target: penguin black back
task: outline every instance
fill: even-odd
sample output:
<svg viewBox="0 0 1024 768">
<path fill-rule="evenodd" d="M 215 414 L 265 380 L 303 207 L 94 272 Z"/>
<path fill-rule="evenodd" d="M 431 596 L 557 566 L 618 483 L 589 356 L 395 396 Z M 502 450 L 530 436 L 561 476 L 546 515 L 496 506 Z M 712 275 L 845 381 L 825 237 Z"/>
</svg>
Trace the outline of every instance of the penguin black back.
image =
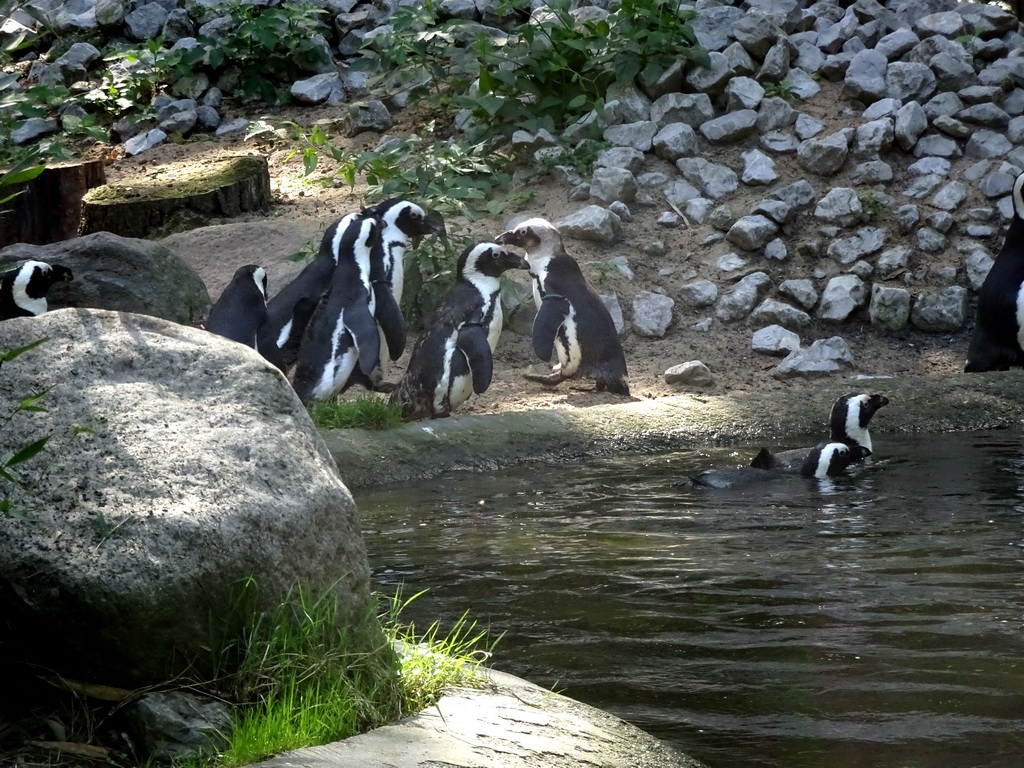
<svg viewBox="0 0 1024 768">
<path fill-rule="evenodd" d="M 73 280 L 71 269 L 59 264 L 51 265 L 41 261 L 29 261 L 0 275 L 0 321 L 16 317 L 40 315 L 48 310 L 47 293 L 54 283 Z"/>
<path fill-rule="evenodd" d="M 1012 367 L 1024 367 L 1024 172 L 1015 179 L 1012 192 L 1013 216 L 1001 250 L 979 291 L 975 329 L 969 346 L 964 372 L 981 372 L 993 370 L 1007 370 Z"/>
<path fill-rule="evenodd" d="M 267 283 L 266 271 L 258 265 L 246 265 L 236 270 L 232 279 L 210 310 L 205 326 L 208 331 L 253 348 L 257 347 L 258 330 L 267 322 L 267 307 L 266 303 Z"/>
</svg>

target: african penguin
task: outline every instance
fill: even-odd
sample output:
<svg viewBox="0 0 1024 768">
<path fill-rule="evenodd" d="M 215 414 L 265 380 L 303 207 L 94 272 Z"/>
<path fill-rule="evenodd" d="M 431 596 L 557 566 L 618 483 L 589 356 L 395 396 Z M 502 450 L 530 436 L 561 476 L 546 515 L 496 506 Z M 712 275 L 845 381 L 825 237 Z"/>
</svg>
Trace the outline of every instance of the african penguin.
<svg viewBox="0 0 1024 768">
<path fill-rule="evenodd" d="M 844 395 L 836 400 L 831 409 L 829 418 L 830 434 L 830 441 L 843 443 L 851 448 L 851 459 L 854 463 L 872 455 L 873 445 L 868 426 L 875 413 L 890 402 L 884 395 L 860 393 Z M 750 466 L 793 473 L 799 471 L 809 449 L 803 448 L 770 453 L 764 448 L 752 462 Z"/>
<path fill-rule="evenodd" d="M 411 201 L 394 198 L 364 209 L 361 213 L 377 220 L 379 236 L 374 249 L 371 282 L 376 302 L 375 316 L 380 330 L 381 347 L 387 349 L 390 360 L 397 360 L 404 351 L 406 339 L 404 317 L 400 308 L 404 290 L 404 256 L 407 248 L 425 234 L 433 234 L 446 237 L 444 221 L 439 214 L 428 212 Z M 370 375 L 370 388 L 388 389 L 384 383 L 386 359 L 382 354 L 380 363 Z"/>
<path fill-rule="evenodd" d="M 473 393 L 481 394 L 490 385 L 493 369 L 492 355 L 502 329 L 503 316 L 500 298 L 500 275 L 512 268 L 528 269 L 528 264 L 523 258 L 494 243 L 481 243 L 465 249 L 458 260 L 456 282 L 442 298 L 413 349 L 407 370 L 390 397 L 391 402 L 401 404 L 405 420 L 446 417 Z"/>
<path fill-rule="evenodd" d="M 801 477 L 819 479 L 840 475 L 855 460 L 854 455 L 862 455 L 864 449 L 860 448 L 853 449 L 843 443 L 823 441 L 808 451 L 803 452 L 799 473 Z M 756 466 L 705 470 L 691 477 L 689 484 L 694 487 L 718 489 L 731 488 L 780 479 L 793 475 L 776 469 Z"/>
<path fill-rule="evenodd" d="M 549 221 L 534 217 L 496 238 L 499 244 L 514 245 L 525 249 L 532 279 L 534 300 L 538 310 L 533 327 L 533 349 L 541 360 L 549 361 L 554 350 L 558 360 L 550 375 L 527 374 L 525 378 L 547 384 L 557 384 L 563 380 L 582 376 L 595 379 L 596 389 L 629 396 L 626 364 L 619 338 L 610 314 L 602 301 L 587 283 L 575 259 L 566 252 L 560 233 Z"/>
<path fill-rule="evenodd" d="M 37 316 L 46 312 L 48 308 L 47 292 L 54 283 L 73 280 L 73 276 L 70 268 L 57 264 L 52 265 L 39 261 L 29 261 L 0 275 L 0 321 L 23 316 Z"/>
<path fill-rule="evenodd" d="M 353 371 L 357 369 L 367 378 L 379 361 L 380 343 L 374 315 L 375 301 L 370 282 L 371 252 L 377 228 L 376 220 L 359 215 L 343 231 L 337 247 L 338 261 L 326 293 L 320 301 L 307 324 L 300 343 L 293 378 L 293 385 L 302 402 L 327 399 L 349 387 Z"/>
<path fill-rule="evenodd" d="M 253 348 L 257 347 L 259 329 L 267 320 L 267 277 L 265 269 L 256 265 L 246 265 L 236 270 L 231 280 L 210 310 L 205 325 L 206 330 Z"/>
<path fill-rule="evenodd" d="M 1007 370 L 1013 367 L 1024 367 L 1024 172 L 1015 179 L 1012 191 L 1013 215 L 1002 247 L 978 293 L 977 315 L 975 328 L 968 350 L 964 372 L 982 372 L 994 370 Z"/>
<path fill-rule="evenodd" d="M 338 251 L 347 228 L 357 220 L 360 214 L 352 213 L 335 221 L 325 230 L 316 256 L 297 276 L 267 301 L 267 321 L 260 330 L 258 338 L 258 349 L 265 358 L 285 372 L 296 362 L 299 345 L 306 327 L 321 298 L 328 289 L 339 258 Z"/>
</svg>

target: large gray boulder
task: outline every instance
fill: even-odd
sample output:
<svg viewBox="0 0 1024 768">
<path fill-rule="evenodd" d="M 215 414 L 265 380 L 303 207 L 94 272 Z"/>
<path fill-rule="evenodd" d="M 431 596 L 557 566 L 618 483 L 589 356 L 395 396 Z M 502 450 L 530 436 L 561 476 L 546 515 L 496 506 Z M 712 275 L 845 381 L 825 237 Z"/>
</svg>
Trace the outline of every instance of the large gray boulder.
<svg viewBox="0 0 1024 768">
<path fill-rule="evenodd" d="M 236 638 L 255 613 L 272 608 L 304 588 L 314 595 L 337 594 L 343 621 L 368 609 L 369 571 L 354 504 L 321 437 L 282 374 L 251 349 L 202 331 L 142 315 L 83 309 L 66 309 L 0 322 L 0 349 L 12 349 L 47 336 L 49 341 L 3 365 L 0 375 L 0 413 L 6 414 L 29 394 L 43 390 L 46 412 L 17 414 L 3 435 L 17 446 L 52 434 L 42 454 L 17 467 L 25 483 L 1 485 L 12 507 L 0 520 L 0 643 L 7 657 L 18 656 L 67 677 L 127 687 L 152 685 L 182 674 L 198 677 L 212 674 L 212 655 Z"/>
<path fill-rule="evenodd" d="M 108 232 L 98 232 L 86 236 L 44 245 L 18 243 L 0 250 L 0 271 L 4 271 L 20 261 L 31 260 L 62 264 L 72 270 L 74 278 L 71 282 L 56 284 L 47 295 L 50 310 L 68 307 L 87 307 L 150 315 L 187 325 L 199 325 L 211 305 L 209 292 L 201 277 L 190 265 L 165 246 L 146 240 L 122 237 Z"/>
</svg>

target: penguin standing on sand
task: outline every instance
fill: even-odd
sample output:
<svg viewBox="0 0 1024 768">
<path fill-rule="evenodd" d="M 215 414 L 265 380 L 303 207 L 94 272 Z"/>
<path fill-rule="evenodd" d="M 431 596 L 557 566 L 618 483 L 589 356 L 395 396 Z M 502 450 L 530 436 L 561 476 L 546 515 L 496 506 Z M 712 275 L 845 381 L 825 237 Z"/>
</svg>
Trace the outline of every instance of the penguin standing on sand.
<svg viewBox="0 0 1024 768">
<path fill-rule="evenodd" d="M 378 225 L 379 237 L 375 244 L 371 281 L 375 297 L 375 317 L 379 325 L 382 349 L 386 347 L 391 360 L 397 360 L 404 351 L 406 339 L 404 317 L 400 308 L 404 290 L 404 256 L 408 247 L 422 236 L 429 234 L 447 237 L 443 219 L 438 213 L 428 212 L 411 201 L 394 198 L 364 209 L 361 214 L 374 218 Z M 369 387 L 375 389 L 388 389 L 383 383 L 386 372 L 386 359 L 382 354 L 380 363 L 369 376 Z"/>
<path fill-rule="evenodd" d="M 822 479 L 841 475 L 850 464 L 864 457 L 864 448 L 851 448 L 843 443 L 825 441 L 802 453 L 799 472 L 800 476 L 809 479 Z M 749 466 L 743 467 L 705 470 L 690 478 L 690 485 L 694 487 L 717 489 L 732 488 L 780 479 L 792 475 L 779 469 Z"/>
<path fill-rule="evenodd" d="M 493 370 L 493 354 L 503 326 L 503 315 L 500 300 L 500 275 L 511 268 L 528 269 L 528 263 L 521 257 L 494 243 L 481 243 L 466 249 L 458 259 L 456 281 L 441 300 L 413 349 L 407 370 L 390 397 L 391 402 L 401 404 L 405 420 L 446 417 L 473 393 L 481 394 L 490 386 Z"/>
<path fill-rule="evenodd" d="M 236 270 L 232 279 L 210 310 L 205 325 L 207 331 L 257 349 L 258 333 L 260 328 L 267 320 L 267 273 L 262 267 L 255 265 L 246 265 Z"/>
<path fill-rule="evenodd" d="M 979 291 L 976 324 L 969 347 L 964 370 L 968 372 L 982 372 L 994 370 L 1007 370 L 1013 367 L 1024 367 L 1024 172 L 1016 178 L 1012 191 L 1013 216 L 1002 247 Z"/>
<path fill-rule="evenodd" d="M 341 232 L 336 251 L 338 258 L 327 292 L 319 302 L 305 329 L 299 348 L 292 384 L 303 402 L 326 399 L 346 389 L 352 383 L 352 372 L 357 369 L 367 378 L 379 362 L 380 341 L 374 316 L 375 302 L 370 279 L 373 242 L 378 235 L 376 220 L 357 214 Z"/>
<path fill-rule="evenodd" d="M 889 399 L 882 395 L 861 393 L 842 396 L 835 401 L 831 409 L 829 418 L 830 434 L 830 441 L 844 444 L 851 448 L 851 462 L 861 461 L 872 455 L 873 445 L 868 426 L 875 413 L 883 407 L 889 404 Z M 751 467 L 794 473 L 800 471 L 809 449 L 794 449 L 771 453 L 763 447 L 751 463 Z"/>
<path fill-rule="evenodd" d="M 296 277 L 267 301 L 267 323 L 259 330 L 258 349 L 263 356 L 286 373 L 296 361 L 299 345 L 307 325 L 321 298 L 331 285 L 331 279 L 338 264 L 340 244 L 349 225 L 356 221 L 360 214 L 353 213 L 339 219 L 327 227 L 322 238 L 317 255 Z"/>
<path fill-rule="evenodd" d="M 497 237 L 497 243 L 521 247 L 526 250 L 533 287 L 534 300 L 538 310 L 533 327 L 533 347 L 540 360 L 550 361 L 553 350 L 557 355 L 558 362 L 549 375 L 526 374 L 526 378 L 546 384 L 557 384 L 566 379 L 584 377 L 595 379 L 597 391 L 605 390 L 620 395 L 629 396 L 626 364 L 620 341 L 609 311 L 587 283 L 575 259 L 566 252 L 561 235 L 551 223 L 541 218 L 532 218 Z"/>
<path fill-rule="evenodd" d="M 23 316 L 37 316 L 46 312 L 48 308 L 47 293 L 54 283 L 73 280 L 71 269 L 59 264 L 52 265 L 39 261 L 29 261 L 0 275 L 0 321 Z"/>
</svg>

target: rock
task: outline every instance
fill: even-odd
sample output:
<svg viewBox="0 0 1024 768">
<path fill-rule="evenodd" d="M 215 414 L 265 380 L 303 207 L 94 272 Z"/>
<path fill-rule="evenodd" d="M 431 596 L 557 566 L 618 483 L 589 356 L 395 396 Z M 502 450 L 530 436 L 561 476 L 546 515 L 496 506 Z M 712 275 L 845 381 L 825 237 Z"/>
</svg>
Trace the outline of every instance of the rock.
<svg viewBox="0 0 1024 768">
<path fill-rule="evenodd" d="M 606 206 L 615 201 L 626 203 L 632 202 L 636 197 L 638 186 L 633 173 L 623 168 L 612 168 L 598 167 L 594 171 L 590 186 L 590 195 L 602 205 Z"/>
<path fill-rule="evenodd" d="M 786 203 L 793 208 L 801 208 L 811 203 L 815 198 L 815 194 L 812 186 L 804 178 L 783 187 L 778 188 L 772 193 L 774 197 Z"/>
<path fill-rule="evenodd" d="M 819 297 L 813 281 L 809 279 L 790 279 L 782 282 L 779 286 L 779 293 L 782 295 L 792 299 L 805 310 L 811 310 L 817 303 Z"/>
<path fill-rule="evenodd" d="M 715 315 L 724 322 L 732 322 L 745 318 L 762 298 L 771 286 L 771 279 L 765 272 L 756 272 L 746 276 L 736 283 L 730 291 L 719 298 L 715 308 Z"/>
<path fill-rule="evenodd" d="M 730 113 L 741 110 L 756 110 L 765 96 L 765 89 L 758 81 L 747 77 L 734 77 L 729 83 L 725 90 L 726 108 Z"/>
<path fill-rule="evenodd" d="M 818 202 L 814 212 L 814 216 L 826 222 L 843 226 L 849 226 L 859 221 L 863 210 L 863 206 L 855 190 L 843 187 L 837 187 L 832 189 L 822 198 Z"/>
<path fill-rule="evenodd" d="M 709 162 L 702 157 L 682 158 L 676 162 L 676 166 L 688 182 L 697 186 L 705 196 L 717 200 L 727 196 L 735 192 L 739 185 L 739 180 L 736 174 L 729 167 Z"/>
<path fill-rule="evenodd" d="M 624 169 L 635 175 L 641 172 L 644 164 L 644 153 L 629 147 L 612 147 L 599 153 L 594 162 L 594 168 L 619 168 Z M 554 143 L 554 137 L 550 137 Z"/>
<path fill-rule="evenodd" d="M 685 363 L 671 367 L 665 371 L 664 377 L 667 384 L 705 388 L 714 386 L 715 382 L 713 375 L 708 367 L 702 361 L 690 361 Z"/>
<path fill-rule="evenodd" d="M 240 639 L 247 617 L 293 598 L 300 585 L 312 595 L 338 597 L 340 623 L 362 616 L 370 605 L 369 572 L 355 506 L 321 437 L 282 374 L 251 349 L 203 331 L 147 316 L 85 309 L 66 309 L 0 323 L 0 348 L 12 349 L 46 336 L 50 341 L 3 367 L 2 400 L 17 403 L 28 393 L 46 389 L 46 411 L 19 416 L 19 433 L 72 435 L 73 426 L 92 428 L 72 438 L 75 448 L 59 453 L 59 471 L 46 471 L 54 445 L 36 459 L 41 470 L 31 487 L 12 493 L 13 508 L 32 511 L 25 517 L 8 516 L 0 543 L 0 607 L 5 618 L 0 637 L 8 652 L 66 677 L 132 688 L 161 684 L 181 673 L 197 679 L 215 674 L 210 638 L 229 644 Z"/>
<path fill-rule="evenodd" d="M 345 93 L 341 78 L 337 72 L 330 72 L 315 75 L 309 78 L 297 81 L 292 84 L 290 91 L 295 100 L 301 104 L 312 105 L 325 103 L 338 104 L 344 101 Z"/>
<path fill-rule="evenodd" d="M 894 61 L 889 64 L 885 73 L 885 92 L 887 97 L 895 99 L 905 104 L 911 102 L 923 103 L 935 93 L 937 86 L 937 80 L 930 67 L 925 64 L 916 62 Z"/>
<path fill-rule="evenodd" d="M 856 275 L 848 274 L 834 277 L 829 280 L 823 293 L 817 315 L 821 319 L 834 322 L 842 322 L 848 319 L 853 312 L 866 304 L 868 297 L 867 287 L 862 279 Z"/>
<path fill-rule="evenodd" d="M 884 97 L 893 95 L 888 93 L 886 79 L 888 61 L 885 55 L 872 49 L 866 49 L 853 56 L 844 78 L 845 87 L 852 97 L 861 101 L 866 104 L 870 104 Z"/>
<path fill-rule="evenodd" d="M 993 258 L 985 251 L 979 248 L 968 255 L 965 259 L 965 269 L 969 284 L 972 290 L 976 292 L 979 291 L 994 262 Z"/>
<path fill-rule="evenodd" d="M 147 693 L 127 706 L 127 714 L 133 733 L 144 753 L 152 759 L 165 762 L 214 754 L 226 747 L 233 724 L 231 713 L 225 703 L 201 697 L 184 690 Z"/>
<path fill-rule="evenodd" d="M 860 227 L 850 238 L 840 238 L 832 241 L 826 251 L 827 255 L 843 265 L 851 264 L 857 260 L 881 250 L 885 242 L 886 232 L 884 228 L 876 227 Z"/>
<path fill-rule="evenodd" d="M 755 149 L 743 153 L 744 168 L 741 177 L 741 181 L 749 186 L 762 185 L 768 185 L 776 181 L 779 177 L 775 170 L 775 163 L 770 157 Z"/>
<path fill-rule="evenodd" d="M 56 120 L 37 117 L 31 117 L 19 124 L 10 134 L 10 139 L 17 145 L 21 146 L 36 141 L 41 138 L 58 132 L 59 128 Z"/>
<path fill-rule="evenodd" d="M 874 325 L 891 330 L 900 330 L 906 327 L 909 318 L 911 306 L 911 295 L 906 289 L 889 287 L 876 283 L 872 287 L 869 309 L 870 322 Z"/>
<path fill-rule="evenodd" d="M 718 296 L 717 286 L 711 281 L 705 279 L 696 281 L 683 285 L 679 290 L 679 298 L 685 308 L 704 308 L 714 304 Z"/>
<path fill-rule="evenodd" d="M 693 157 L 699 153 L 699 145 L 697 136 L 693 128 L 685 123 L 678 122 L 665 125 L 654 137 L 652 141 L 653 150 L 657 156 L 671 163 L 682 157 Z"/>
<path fill-rule="evenodd" d="M 634 298 L 632 329 L 639 336 L 647 338 L 663 338 L 672 320 L 672 309 L 675 303 L 673 299 L 665 295 L 648 291 L 639 291 Z"/>
<path fill-rule="evenodd" d="M 167 134 L 162 130 L 157 128 L 146 131 L 135 136 L 125 142 L 124 148 L 126 155 L 131 156 L 137 155 L 162 143 L 167 139 Z"/>
<path fill-rule="evenodd" d="M 617 216 L 607 209 L 597 205 L 590 205 L 568 216 L 556 223 L 556 227 L 564 234 L 578 239 L 609 243 L 616 239 L 621 229 L 621 221 Z"/>
<path fill-rule="evenodd" d="M 599 297 L 604 305 L 608 309 L 613 321 L 614 326 L 618 335 L 622 335 L 625 331 L 625 326 L 623 312 L 617 295 L 613 293 L 608 294 L 601 294 Z M 526 335 L 532 334 L 532 320 L 535 315 L 532 302 L 527 295 L 525 304 L 530 308 L 530 316 L 531 320 L 530 327 L 526 330 Z"/>
<path fill-rule="evenodd" d="M 70 268 L 75 277 L 72 282 L 55 284 L 48 294 L 50 308 L 86 307 L 150 315 L 185 325 L 197 326 L 204 318 L 211 302 L 206 286 L 194 269 L 165 246 L 147 240 L 126 238 L 107 232 L 97 233 L 42 246 L 19 243 L 0 250 L 0 272 L 19 261 L 32 260 L 62 264 Z"/>
<path fill-rule="evenodd" d="M 831 175 L 836 173 L 843 165 L 848 155 L 851 132 L 848 128 L 828 136 L 823 139 L 810 139 L 801 143 L 797 153 L 798 158 L 802 167 L 809 172 L 821 175 Z"/>
<path fill-rule="evenodd" d="M 714 117 L 714 110 L 709 96 L 705 93 L 684 94 L 680 93 L 669 93 L 654 101 L 651 106 L 651 118 L 660 128 L 671 123 L 683 123 L 696 128 Z"/>
<path fill-rule="evenodd" d="M 142 41 L 147 41 L 158 37 L 168 16 L 168 10 L 155 1 L 139 6 L 124 17 L 125 27 L 130 39 Z"/>
<path fill-rule="evenodd" d="M 928 125 L 928 118 L 923 107 L 916 100 L 903 105 L 897 113 L 894 128 L 894 138 L 897 145 L 905 151 L 909 151 L 914 148 L 917 142 L 927 129 Z"/>
<path fill-rule="evenodd" d="M 722 53 L 712 50 L 708 55 L 707 66 L 694 68 L 688 71 L 684 77 L 687 88 L 690 92 L 706 94 L 710 96 L 716 96 L 723 92 L 730 79 L 735 74 L 728 61 Z"/>
<path fill-rule="evenodd" d="M 803 328 L 811 324 L 811 318 L 807 313 L 788 304 L 775 299 L 767 298 L 752 311 L 749 320 L 757 324 L 769 323 L 789 328 Z"/>
<path fill-rule="evenodd" d="M 800 348 L 800 337 L 795 333 L 779 325 L 770 325 L 755 332 L 752 337 L 752 351 L 774 356 L 785 356 Z"/>
<path fill-rule="evenodd" d="M 651 120 L 625 124 L 609 126 L 603 133 L 603 138 L 611 144 L 615 146 L 631 147 L 642 152 L 647 152 L 651 150 L 654 137 L 659 129 L 659 125 Z"/>
<path fill-rule="evenodd" d="M 966 319 L 967 307 L 967 290 L 961 286 L 951 286 L 937 293 L 925 293 L 919 296 L 914 303 L 910 317 L 912 324 L 920 330 L 934 332 L 956 331 L 962 328 Z"/>
<path fill-rule="evenodd" d="M 770 219 L 761 215 L 743 216 L 735 222 L 726 234 L 726 239 L 740 248 L 749 251 L 757 250 L 764 247 L 778 232 L 778 226 Z"/>
<path fill-rule="evenodd" d="M 698 130 L 713 144 L 729 144 L 738 142 L 753 133 L 757 123 L 757 112 L 751 109 L 741 109 L 704 122 Z"/>
<path fill-rule="evenodd" d="M 823 340 L 816 340 L 808 348 L 796 350 L 788 355 L 771 373 L 773 377 L 783 379 L 801 376 L 808 377 L 822 377 L 841 371 L 845 367 L 853 367 L 854 363 L 852 352 L 845 340 L 838 336 Z"/>
<path fill-rule="evenodd" d="M 877 158 L 882 151 L 888 150 L 894 140 L 894 124 L 891 118 L 882 118 L 861 124 L 855 129 L 853 141 L 853 152 L 854 156 L 868 159 Z"/>
<path fill-rule="evenodd" d="M 1002 134 L 986 129 L 981 129 L 973 132 L 967 142 L 964 151 L 967 158 L 984 159 L 1000 157 L 1005 155 L 1013 149 L 1012 143 Z"/>
</svg>

